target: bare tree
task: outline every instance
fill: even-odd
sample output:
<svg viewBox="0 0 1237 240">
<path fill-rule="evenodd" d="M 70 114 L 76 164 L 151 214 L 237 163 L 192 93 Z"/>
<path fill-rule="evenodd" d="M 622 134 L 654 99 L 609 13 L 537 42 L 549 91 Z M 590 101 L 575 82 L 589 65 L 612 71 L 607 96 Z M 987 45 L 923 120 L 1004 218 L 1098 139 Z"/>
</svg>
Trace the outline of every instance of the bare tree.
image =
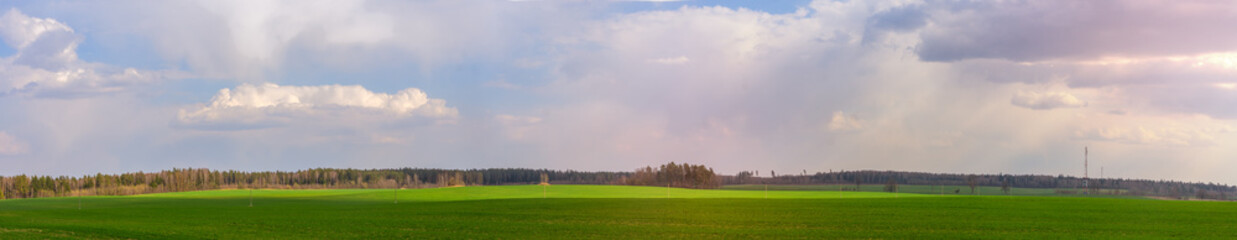
<svg viewBox="0 0 1237 240">
<path fill-rule="evenodd" d="M 1008 179 L 1002 179 L 1002 185 L 1001 189 L 1004 193 L 1009 194 L 1011 190 L 1011 188 L 1010 183 Z"/>
<path fill-rule="evenodd" d="M 969 175 L 967 178 L 967 183 L 971 190 L 971 194 L 975 194 L 977 185 L 977 177 L 974 175 Z"/>
</svg>

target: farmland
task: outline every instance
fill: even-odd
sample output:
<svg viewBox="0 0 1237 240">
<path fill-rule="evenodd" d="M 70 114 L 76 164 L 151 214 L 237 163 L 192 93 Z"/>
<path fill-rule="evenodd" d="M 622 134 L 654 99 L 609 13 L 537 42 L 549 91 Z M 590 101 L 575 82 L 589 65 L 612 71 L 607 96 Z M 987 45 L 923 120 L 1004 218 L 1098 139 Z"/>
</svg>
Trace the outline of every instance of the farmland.
<svg viewBox="0 0 1237 240">
<path fill-rule="evenodd" d="M 1002 195 L 1025 196 L 1082 196 L 1083 188 L 1068 188 L 1063 190 L 1075 194 L 1059 194 L 1056 189 L 1046 188 L 1020 188 L 1014 187 L 1007 193 L 997 186 L 977 186 L 975 193 L 971 193 L 969 186 L 957 185 L 898 185 L 898 193 L 911 193 L 935 195 Z M 733 190 L 761 190 L 765 189 L 783 191 L 836 191 L 843 188 L 852 191 L 856 189 L 855 185 L 826 185 L 822 184 L 804 185 L 768 185 L 746 184 L 744 185 L 731 185 L 723 186 L 722 189 Z M 885 192 L 884 185 L 869 184 L 861 185 L 857 188 L 859 192 Z M 1100 194 L 1094 194 L 1090 197 L 1114 197 L 1139 198 L 1135 196 L 1121 196 L 1105 195 L 1115 192 L 1126 192 L 1122 190 L 1108 189 L 1099 189 Z"/>
<path fill-rule="evenodd" d="M 795 190 L 702 190 L 655 187 L 579 185 L 516 185 L 421 189 L 254 190 L 250 208 L 250 190 L 221 190 L 121 196 L 74 197 L 0 200 L 0 236 L 7 238 L 338 238 L 848 238 L 1237 238 L 1237 203 L 1098 198 L 908 194 Z"/>
</svg>

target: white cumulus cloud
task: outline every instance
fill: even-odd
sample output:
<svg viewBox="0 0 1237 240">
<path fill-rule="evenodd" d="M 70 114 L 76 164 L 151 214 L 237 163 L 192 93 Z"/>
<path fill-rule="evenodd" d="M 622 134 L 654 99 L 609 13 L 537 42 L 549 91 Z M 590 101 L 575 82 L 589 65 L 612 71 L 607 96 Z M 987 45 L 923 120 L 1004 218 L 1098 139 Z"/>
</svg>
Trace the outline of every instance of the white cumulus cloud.
<svg viewBox="0 0 1237 240">
<path fill-rule="evenodd" d="M 163 71 L 142 71 L 132 68 L 122 68 L 87 62 L 79 60 L 76 51 L 82 38 L 76 34 L 72 28 L 54 19 L 31 17 L 15 9 L 10 9 L 0 17 L 0 39 L 17 51 L 14 56 L 0 58 L 0 95 L 11 93 L 32 92 L 41 96 L 57 96 L 62 97 L 93 93 L 118 91 L 129 84 L 163 78 L 167 73 Z"/>
<path fill-rule="evenodd" d="M 283 86 L 268 83 L 259 85 L 243 84 L 233 89 L 222 89 L 214 96 L 209 104 L 202 105 L 194 109 L 181 109 L 177 117 L 177 124 L 188 127 L 216 129 L 235 129 L 260 128 L 283 124 L 296 120 L 312 119 L 316 116 L 340 116 L 361 117 L 355 115 L 376 115 L 391 119 L 399 119 L 411 117 L 444 118 L 455 118 L 458 114 L 458 109 L 446 106 L 445 100 L 429 98 L 425 92 L 415 88 L 408 88 L 392 94 L 372 92 L 360 86 L 327 85 L 317 86 Z"/>
<path fill-rule="evenodd" d="M 18 49 L 26 48 L 41 36 L 45 34 L 57 32 L 65 32 L 72 33 L 73 29 L 62 23 L 54 19 L 46 18 L 34 18 L 26 15 L 15 9 L 11 9 L 2 16 L 0 16 L 0 38 L 3 38 L 6 44 Z"/>
<path fill-rule="evenodd" d="M 1023 91 L 1015 94 L 1010 100 L 1011 104 L 1022 107 L 1038 110 L 1042 110 L 1058 108 L 1074 108 L 1083 107 L 1088 105 L 1071 94 L 1064 92 L 1039 92 Z"/>
</svg>

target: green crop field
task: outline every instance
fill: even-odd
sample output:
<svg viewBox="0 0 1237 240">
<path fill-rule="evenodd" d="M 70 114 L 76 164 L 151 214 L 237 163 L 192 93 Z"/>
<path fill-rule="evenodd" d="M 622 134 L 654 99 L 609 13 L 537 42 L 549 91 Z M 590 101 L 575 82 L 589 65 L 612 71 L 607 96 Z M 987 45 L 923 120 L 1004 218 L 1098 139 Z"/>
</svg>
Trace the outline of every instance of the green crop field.
<svg viewBox="0 0 1237 240">
<path fill-rule="evenodd" d="M 1003 192 L 1000 187 L 990 186 L 976 186 L 976 192 L 972 194 L 969 186 L 959 185 L 898 185 L 898 193 L 913 193 L 937 195 L 1004 195 L 1027 196 L 1081 196 L 1084 189 L 1061 189 L 1074 192 L 1074 194 L 1058 194 L 1056 189 L 1046 188 L 1011 188 L 1009 193 Z M 845 188 L 849 191 L 855 189 L 855 185 L 851 184 L 835 185 L 759 185 L 750 184 L 746 185 L 731 185 L 723 186 L 722 189 L 733 190 L 763 190 L 767 188 L 771 190 L 810 191 L 836 191 L 840 188 Z M 884 192 L 885 185 L 873 184 L 865 184 L 858 188 L 859 192 Z M 1114 197 L 1139 198 L 1131 196 L 1117 196 L 1105 195 L 1114 192 L 1124 192 L 1123 190 L 1101 189 L 1100 192 L 1105 194 L 1092 194 L 1104 197 Z"/>
<path fill-rule="evenodd" d="M 488 238 L 778 238 L 986 238 L 1130 238 L 1237 239 L 1237 203 L 1098 198 L 1013 196 L 975 196 L 881 193 L 877 192 L 777 191 L 766 191 L 669 189 L 656 187 L 571 185 L 538 186 L 524 185 L 399 190 L 383 189 L 347 190 L 253 190 L 253 208 L 248 190 L 223 190 L 112 197 L 84 197 L 79 211 L 77 198 L 57 198 L 0 200 L 0 239 L 23 238 L 48 239 L 71 238 L 196 239 L 200 238 L 295 239 Z"/>
</svg>

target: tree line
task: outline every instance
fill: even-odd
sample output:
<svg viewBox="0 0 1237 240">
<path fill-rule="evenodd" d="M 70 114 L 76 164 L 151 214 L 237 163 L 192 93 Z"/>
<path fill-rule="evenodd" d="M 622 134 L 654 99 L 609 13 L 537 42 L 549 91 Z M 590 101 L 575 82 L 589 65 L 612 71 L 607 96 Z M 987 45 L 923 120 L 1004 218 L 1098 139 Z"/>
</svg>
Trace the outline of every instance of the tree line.
<svg viewBox="0 0 1237 240">
<path fill-rule="evenodd" d="M 106 195 L 123 195 L 201 190 L 261 188 L 270 189 L 332 189 L 355 188 L 426 188 L 477 185 L 536 184 L 542 181 L 541 175 L 545 174 L 554 184 L 622 184 L 624 178 L 632 174 L 624 172 L 590 172 L 537 169 L 481 169 L 459 170 L 413 168 L 387 169 L 340 169 L 320 168 L 286 172 L 279 171 L 246 172 L 231 170 L 227 171 L 187 168 L 148 173 L 142 172 L 115 174 L 97 174 L 78 177 L 62 176 L 57 177 L 20 175 L 12 176 L 0 176 L 0 199 L 47 197 Z"/>
<path fill-rule="evenodd" d="M 921 185 L 944 185 L 967 186 L 966 191 L 973 192 L 977 187 L 984 186 L 1001 187 L 1005 192 L 1012 188 L 1049 188 L 1070 193 L 1085 191 L 1095 194 L 1113 194 L 1178 198 L 1223 199 L 1232 199 L 1237 196 L 1237 186 L 1232 186 L 1214 183 L 1197 183 L 1174 181 L 1114 178 L 1084 179 L 1090 181 L 1085 186 L 1083 178 L 1070 176 L 991 174 L 960 174 L 865 170 L 861 171 L 835 171 L 810 173 L 785 174 L 777 175 L 771 171 L 768 177 L 757 176 L 755 171 L 744 171 L 732 176 L 721 176 L 723 184 L 813 184 L 854 185 L 856 190 L 860 184 L 888 184 L 892 181 L 896 184 Z"/>
<path fill-rule="evenodd" d="M 480 185 L 535 184 L 543 183 L 543 173 L 551 184 L 593 184 L 667 186 L 687 188 L 717 188 L 723 185 L 740 184 L 824 184 L 852 186 L 884 184 L 895 191 L 898 184 L 967 186 L 966 190 L 973 193 L 978 186 L 1000 186 L 1005 192 L 1012 188 L 1051 188 L 1063 193 L 1086 191 L 1090 193 L 1169 197 L 1173 198 L 1232 199 L 1237 195 L 1237 187 L 1213 183 L 1191 183 L 1174 181 L 1112 178 L 1090 179 L 1089 189 L 1083 189 L 1083 178 L 1059 175 L 961 174 L 885 171 L 838 171 L 790 174 L 758 176 L 755 171 L 744 171 L 734 175 L 719 175 L 704 165 L 679 164 L 673 162 L 655 167 L 647 166 L 631 172 L 595 172 L 513 168 L 456 170 L 415 168 L 383 169 L 340 169 L 322 168 L 293 171 L 244 172 L 232 170 L 224 171 L 188 168 L 146 173 L 99 174 L 76 177 L 66 176 L 32 176 L 28 175 L 0 176 L 0 199 L 92 195 L 122 195 L 220 189 L 266 188 L 285 189 L 384 188 L 423 188 Z"/>
</svg>

